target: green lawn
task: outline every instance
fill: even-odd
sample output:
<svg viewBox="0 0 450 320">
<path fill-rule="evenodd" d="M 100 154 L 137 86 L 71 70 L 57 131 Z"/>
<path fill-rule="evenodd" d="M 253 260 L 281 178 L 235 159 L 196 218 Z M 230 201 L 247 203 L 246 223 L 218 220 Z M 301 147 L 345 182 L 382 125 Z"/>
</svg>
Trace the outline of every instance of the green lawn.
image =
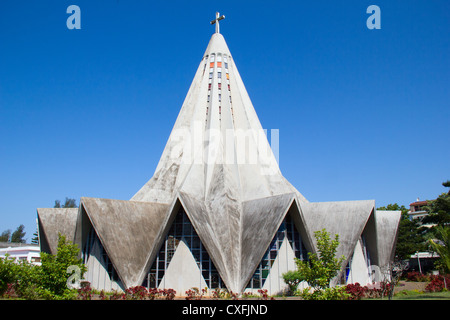
<svg viewBox="0 0 450 320">
<path fill-rule="evenodd" d="M 429 293 L 425 292 L 426 293 L 420 293 L 409 291 L 408 290 L 407 294 L 397 293 L 393 298 L 393 300 L 450 300 L 450 291 L 444 292 Z"/>
</svg>

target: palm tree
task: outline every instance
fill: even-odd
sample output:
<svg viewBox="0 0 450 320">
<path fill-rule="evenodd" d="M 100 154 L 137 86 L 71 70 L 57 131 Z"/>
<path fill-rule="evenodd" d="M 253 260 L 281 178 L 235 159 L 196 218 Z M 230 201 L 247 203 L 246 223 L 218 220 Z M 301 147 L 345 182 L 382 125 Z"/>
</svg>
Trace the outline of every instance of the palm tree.
<svg viewBox="0 0 450 320">
<path fill-rule="evenodd" d="M 432 240 L 434 239 L 429 240 L 430 243 L 433 249 L 439 254 L 440 258 L 441 267 L 444 269 L 444 273 L 450 273 L 450 226 L 438 226 L 434 228 L 437 232 L 436 231 L 436 236 L 438 241 Z"/>
</svg>

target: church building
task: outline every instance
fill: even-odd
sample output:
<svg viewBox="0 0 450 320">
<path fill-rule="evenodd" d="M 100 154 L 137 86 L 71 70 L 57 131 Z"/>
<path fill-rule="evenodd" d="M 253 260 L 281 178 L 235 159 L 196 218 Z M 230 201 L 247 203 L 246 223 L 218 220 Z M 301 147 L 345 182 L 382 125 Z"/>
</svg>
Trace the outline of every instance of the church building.
<svg viewBox="0 0 450 320">
<path fill-rule="evenodd" d="M 267 289 L 269 294 L 276 294 L 288 289 L 282 278 L 283 273 L 296 268 L 294 258 L 306 260 L 309 252 L 318 252 L 313 232 L 324 229 L 339 236 L 338 257 L 344 255 L 346 259 L 333 285 L 358 282 L 363 285 L 370 283 L 374 265 L 382 267 L 392 261 L 400 216 L 400 211 L 376 211 L 375 200 L 327 202 L 309 202 L 282 174 L 225 40 L 219 29 L 219 21 L 225 17 L 218 14 L 211 24 L 215 24 L 216 31 L 212 36 L 204 53 L 153 176 L 130 200 L 121 200 L 81 197 L 79 208 L 37 208 L 41 251 L 55 254 L 59 232 L 79 246 L 83 260 L 88 269 L 85 278 L 93 288 L 100 290 L 124 290 L 129 287 L 141 285 L 151 288 L 172 288 L 181 296 L 192 287 L 211 290 L 222 288 L 237 293 Z"/>
</svg>

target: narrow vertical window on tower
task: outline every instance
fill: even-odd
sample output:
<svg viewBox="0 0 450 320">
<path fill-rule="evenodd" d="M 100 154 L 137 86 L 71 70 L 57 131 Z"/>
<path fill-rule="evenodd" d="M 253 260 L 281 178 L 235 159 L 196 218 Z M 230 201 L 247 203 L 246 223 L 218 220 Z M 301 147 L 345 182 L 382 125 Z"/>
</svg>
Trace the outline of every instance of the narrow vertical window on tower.
<svg viewBox="0 0 450 320">
<path fill-rule="evenodd" d="M 227 57 L 225 54 L 223 58 L 224 62 L 224 65 L 225 69 L 228 69 L 228 62 Z"/>
</svg>

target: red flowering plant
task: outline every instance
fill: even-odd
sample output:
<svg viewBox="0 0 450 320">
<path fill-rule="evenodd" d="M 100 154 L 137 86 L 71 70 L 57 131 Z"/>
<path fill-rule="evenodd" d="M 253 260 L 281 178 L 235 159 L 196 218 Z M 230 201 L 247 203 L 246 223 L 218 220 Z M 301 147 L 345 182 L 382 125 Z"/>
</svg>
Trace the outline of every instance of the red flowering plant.
<svg viewBox="0 0 450 320">
<path fill-rule="evenodd" d="M 148 298 L 151 300 L 155 300 L 160 294 L 160 290 L 159 290 L 156 288 L 149 288 L 148 291 Z"/>
<path fill-rule="evenodd" d="M 207 291 L 207 289 L 206 288 L 201 290 L 201 294 L 200 291 L 197 287 L 193 287 L 195 288 L 190 289 L 184 293 L 186 293 L 186 295 L 185 299 L 188 300 L 201 300 L 204 294 L 205 295 Z"/>
<path fill-rule="evenodd" d="M 173 300 L 175 298 L 176 292 L 174 289 L 162 289 L 159 291 L 160 295 L 165 297 L 165 300 Z"/>
<path fill-rule="evenodd" d="M 432 279 L 430 283 L 426 286 L 425 291 L 430 292 L 439 292 L 444 291 L 444 288 L 446 291 L 450 283 L 450 275 L 448 274 L 444 276 L 442 275 L 435 276 L 431 276 Z"/>
<path fill-rule="evenodd" d="M 406 273 L 405 277 L 408 281 L 417 282 L 423 282 L 430 281 L 430 277 L 416 271 L 409 271 L 411 272 Z"/>
<path fill-rule="evenodd" d="M 125 296 L 126 295 L 116 290 L 113 290 L 113 292 L 110 296 L 109 300 L 123 300 Z"/>
<path fill-rule="evenodd" d="M 348 284 L 346 287 L 346 292 L 350 295 L 349 300 L 360 300 L 365 297 L 365 293 L 369 290 L 368 289 L 366 286 L 362 286 L 357 282 L 353 284 Z"/>
<path fill-rule="evenodd" d="M 78 294 L 77 299 L 84 300 L 91 300 L 92 296 L 92 290 L 90 286 L 90 284 L 88 284 L 77 290 L 78 292 Z"/>
<path fill-rule="evenodd" d="M 19 296 L 16 291 L 16 284 L 10 283 L 9 284 L 8 282 L 6 291 L 4 293 L 3 297 L 10 298 L 17 298 Z"/>
<path fill-rule="evenodd" d="M 148 292 L 146 288 L 142 286 L 134 286 L 136 287 L 131 287 L 125 290 L 125 299 L 128 300 L 145 300 L 148 295 Z"/>
<path fill-rule="evenodd" d="M 346 293 L 350 294 L 349 300 L 360 300 L 363 298 L 381 298 L 389 295 L 390 290 L 391 292 L 392 284 L 385 282 L 380 282 L 372 285 L 366 286 L 362 286 L 357 282 L 353 284 L 348 284 L 346 287 Z"/>
<path fill-rule="evenodd" d="M 274 299 L 274 298 L 269 296 L 268 294 L 268 290 L 266 289 L 259 289 L 258 292 L 259 293 L 261 294 L 261 298 L 259 299 L 264 300 L 269 300 L 269 297 L 270 298 L 270 300 L 275 300 Z"/>
</svg>

